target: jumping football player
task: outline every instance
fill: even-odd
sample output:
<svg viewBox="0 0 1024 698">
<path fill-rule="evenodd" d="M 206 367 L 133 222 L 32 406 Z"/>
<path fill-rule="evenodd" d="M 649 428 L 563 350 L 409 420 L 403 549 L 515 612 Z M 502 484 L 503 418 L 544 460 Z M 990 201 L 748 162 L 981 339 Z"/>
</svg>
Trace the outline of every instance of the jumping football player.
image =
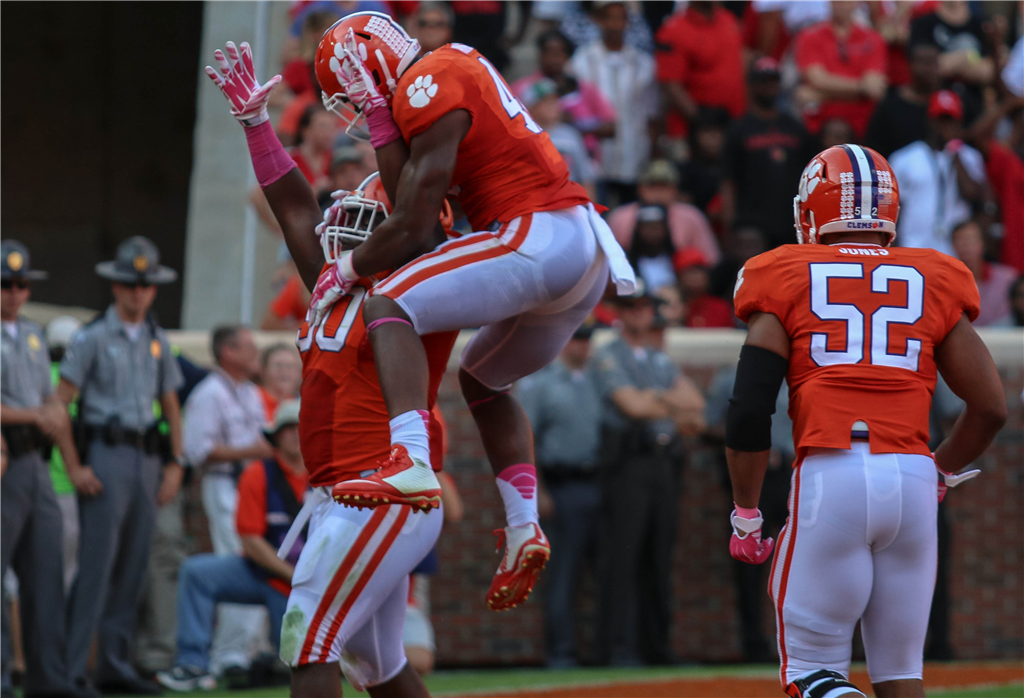
<svg viewBox="0 0 1024 698">
<path fill-rule="evenodd" d="M 978 474 L 977 470 L 954 475 L 984 452 L 1006 419 L 1007 407 L 999 376 L 987 348 L 970 324 L 979 312 L 979 295 L 970 272 L 961 262 L 933 250 L 892 247 L 899 208 L 899 187 L 888 163 L 876 151 L 855 145 L 833 146 L 814 157 L 802 174 L 794 204 L 798 245 L 786 245 L 749 260 L 738 276 L 735 293 L 736 315 L 749 324 L 727 417 L 726 448 L 735 504 L 730 552 L 738 560 L 759 565 L 772 554 L 773 540 L 761 540 L 760 490 L 769 455 L 771 417 L 783 378 L 788 382 L 797 456 L 792 479 L 788 522 L 781 533 L 768 588 L 775 605 L 782 686 L 792 698 L 833 698 L 865 695 L 848 681 L 854 626 L 860 621 L 871 683 L 878 698 L 923 698 L 923 651 L 937 564 L 937 506 L 948 489 Z M 967 407 L 946 439 L 932 455 L 928 447 L 930 406 L 937 370 Z"/>
<path fill-rule="evenodd" d="M 427 431 L 427 364 L 421 337 L 434 332 L 480 327 L 461 356 L 460 383 L 479 430 L 506 509 L 507 527 L 499 532 L 506 551 L 486 598 L 490 608 L 503 611 L 526 599 L 551 550 L 538 524 L 535 465 L 530 424 L 509 389 L 513 381 L 537 371 L 555 358 L 604 293 L 611 275 L 620 291 L 631 292 L 635 276 L 613 236 L 579 185 L 570 181 L 566 163 L 493 66 L 472 47 L 452 43 L 420 57 L 418 44 L 388 15 L 360 11 L 340 20 L 323 36 L 314 63 L 327 107 L 345 118 L 354 114 L 366 125 L 394 211 L 367 243 L 340 257 L 314 289 L 310 310 L 314 320 L 360 277 L 399 267 L 389 279 L 374 289 L 364 308 L 380 382 L 391 419 L 392 461 L 370 477 L 342 482 L 333 490 L 336 500 L 361 507 L 379 503 L 437 501 L 441 491 L 430 467 Z M 422 254 L 440 206 L 452 191 L 476 232 Z"/>
<path fill-rule="evenodd" d="M 412 506 L 390 505 L 364 511 L 334 504 L 329 491 L 335 483 L 370 473 L 388 459 L 391 447 L 387 412 L 377 379 L 361 308 L 377 278 L 362 278 L 315 323 L 304 322 L 296 338 L 303 362 L 300 426 L 301 448 L 312 488 L 294 529 L 309 521 L 307 538 L 294 570 L 281 635 L 281 659 L 292 666 L 291 695 L 303 698 L 341 696 L 339 664 L 352 684 L 368 690 L 371 696 L 426 696 L 426 688 L 407 662 L 402 642 L 409 574 L 436 544 L 441 527 L 441 516 L 412 516 Z M 215 52 L 218 68 L 206 70 L 228 99 L 233 115 L 243 124 L 257 178 L 282 230 L 302 280 L 312 289 L 324 265 L 365 241 L 388 214 L 388 200 L 375 173 L 353 193 L 335 192 L 337 201 L 324 216 L 318 207 L 311 187 L 282 148 L 268 121 L 266 102 L 277 76 L 261 88 L 255 80 L 250 48 L 229 43 L 225 52 Z M 457 333 L 448 331 L 423 337 L 429 373 L 427 399 L 432 406 Z M 451 210 L 446 205 L 427 245 L 437 246 L 451 222 Z M 293 547 L 287 538 L 282 549 Z"/>
</svg>

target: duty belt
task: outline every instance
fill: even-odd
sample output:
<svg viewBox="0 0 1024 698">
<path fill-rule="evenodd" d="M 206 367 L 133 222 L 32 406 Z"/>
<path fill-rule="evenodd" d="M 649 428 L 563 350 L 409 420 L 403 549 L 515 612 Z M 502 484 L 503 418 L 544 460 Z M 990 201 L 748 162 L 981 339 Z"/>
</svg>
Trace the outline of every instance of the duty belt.
<svg viewBox="0 0 1024 698">
<path fill-rule="evenodd" d="M 23 424 L 14 424 L 10 425 L 4 425 L 1 430 L 12 460 L 33 451 L 39 451 L 44 460 L 49 460 L 52 449 L 52 443 L 35 425 Z"/>
</svg>

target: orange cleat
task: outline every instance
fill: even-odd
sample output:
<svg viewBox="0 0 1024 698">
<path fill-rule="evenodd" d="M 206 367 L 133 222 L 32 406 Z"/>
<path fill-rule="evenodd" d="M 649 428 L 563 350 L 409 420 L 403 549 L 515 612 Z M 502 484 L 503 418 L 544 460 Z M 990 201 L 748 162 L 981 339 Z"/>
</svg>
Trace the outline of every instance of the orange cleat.
<svg viewBox="0 0 1024 698">
<path fill-rule="evenodd" d="M 393 447 L 389 461 L 379 470 L 365 478 L 346 480 L 335 485 L 332 491 L 333 499 L 340 504 L 360 509 L 395 504 L 404 504 L 426 512 L 439 507 L 441 502 L 441 489 L 435 474 L 429 465 L 410 457 L 405 447 L 398 445 Z"/>
<path fill-rule="evenodd" d="M 499 537 L 497 544 L 497 551 L 505 544 L 505 554 L 487 593 L 487 607 L 494 611 L 508 610 L 525 601 L 530 594 L 540 572 L 545 566 L 550 557 L 550 543 L 538 525 L 533 522 L 522 526 L 510 527 L 493 532 Z"/>
</svg>

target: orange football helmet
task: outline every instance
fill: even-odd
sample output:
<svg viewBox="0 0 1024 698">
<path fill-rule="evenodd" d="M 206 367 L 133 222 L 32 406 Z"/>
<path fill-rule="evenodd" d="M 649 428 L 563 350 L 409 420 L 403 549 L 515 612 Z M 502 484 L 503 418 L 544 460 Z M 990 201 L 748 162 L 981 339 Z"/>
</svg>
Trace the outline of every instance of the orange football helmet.
<svg viewBox="0 0 1024 698">
<path fill-rule="evenodd" d="M 385 13 L 365 11 L 351 14 L 339 20 L 326 31 L 319 44 L 315 58 L 315 71 L 322 90 L 322 99 L 326 108 L 339 116 L 347 124 L 346 133 L 368 137 L 362 124 L 362 116 L 349 102 L 335 73 L 339 70 L 345 37 L 349 29 L 353 30 L 360 55 L 379 92 L 391 104 L 400 77 L 413 62 L 420 50 L 419 42 L 409 36 L 402 26 Z"/>
<path fill-rule="evenodd" d="M 378 173 L 374 172 L 365 179 L 356 190 L 340 200 L 344 214 L 340 225 L 328 226 L 320 239 L 326 260 L 333 263 L 345 249 L 350 249 L 366 240 L 381 222 L 390 215 L 391 205 Z M 454 222 L 452 209 L 446 199 L 443 205 L 439 219 L 446 233 L 450 238 L 459 236 L 452 229 Z"/>
<path fill-rule="evenodd" d="M 894 242 L 899 208 L 899 190 L 895 175 L 886 159 L 870 148 L 852 144 L 845 144 L 828 148 L 812 158 L 801 175 L 798 194 L 794 199 L 795 226 L 798 244 L 818 244 L 822 234 L 858 231 L 880 232 L 888 235 L 887 246 Z"/>
</svg>

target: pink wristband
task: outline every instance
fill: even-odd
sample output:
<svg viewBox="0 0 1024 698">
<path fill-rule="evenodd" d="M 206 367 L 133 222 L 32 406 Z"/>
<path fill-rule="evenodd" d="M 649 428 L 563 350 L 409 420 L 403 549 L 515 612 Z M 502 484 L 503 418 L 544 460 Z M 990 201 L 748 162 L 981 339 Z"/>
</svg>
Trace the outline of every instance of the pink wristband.
<svg viewBox="0 0 1024 698">
<path fill-rule="evenodd" d="M 281 144 L 269 121 L 265 121 L 258 125 L 244 128 L 252 162 L 257 179 L 261 187 L 266 187 L 278 180 L 297 165 Z"/>
<path fill-rule="evenodd" d="M 365 116 L 372 146 L 377 149 L 403 137 L 394 120 L 391 110 L 383 105 L 368 112 Z"/>
<path fill-rule="evenodd" d="M 746 519 L 755 519 L 761 516 L 759 509 L 755 508 L 744 508 L 734 504 L 735 510 L 737 516 Z"/>
</svg>

